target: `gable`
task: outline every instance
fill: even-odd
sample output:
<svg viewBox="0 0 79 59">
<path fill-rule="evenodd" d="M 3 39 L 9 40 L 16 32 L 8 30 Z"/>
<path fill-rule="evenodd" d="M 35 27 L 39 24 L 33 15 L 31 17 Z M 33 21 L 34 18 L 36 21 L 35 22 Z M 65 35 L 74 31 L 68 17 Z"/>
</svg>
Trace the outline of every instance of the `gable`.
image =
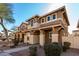
<svg viewBox="0 0 79 59">
<path fill-rule="evenodd" d="M 27 24 L 26 23 L 22 23 L 20 26 L 20 30 L 25 30 L 27 28 Z"/>
</svg>

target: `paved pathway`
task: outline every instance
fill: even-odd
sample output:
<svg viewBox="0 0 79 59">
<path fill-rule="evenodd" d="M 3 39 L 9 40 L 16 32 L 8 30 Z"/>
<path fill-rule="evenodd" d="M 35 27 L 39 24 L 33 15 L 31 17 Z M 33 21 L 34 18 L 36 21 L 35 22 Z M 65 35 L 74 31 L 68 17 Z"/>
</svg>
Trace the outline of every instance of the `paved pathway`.
<svg viewBox="0 0 79 59">
<path fill-rule="evenodd" d="M 45 53 L 43 48 L 39 47 L 37 47 L 37 56 L 45 56 Z"/>
<path fill-rule="evenodd" d="M 12 56 L 8 53 L 4 52 L 2 53 L 0 53 L 0 56 Z"/>
<path fill-rule="evenodd" d="M 11 56 L 10 53 L 16 52 L 27 49 L 30 47 L 28 46 L 24 47 L 16 48 L 13 49 L 5 50 L 2 52 L 0 52 L 0 56 Z"/>
<path fill-rule="evenodd" d="M 79 56 L 79 49 L 71 49 L 67 50 L 67 51 L 62 53 L 61 56 Z"/>
</svg>

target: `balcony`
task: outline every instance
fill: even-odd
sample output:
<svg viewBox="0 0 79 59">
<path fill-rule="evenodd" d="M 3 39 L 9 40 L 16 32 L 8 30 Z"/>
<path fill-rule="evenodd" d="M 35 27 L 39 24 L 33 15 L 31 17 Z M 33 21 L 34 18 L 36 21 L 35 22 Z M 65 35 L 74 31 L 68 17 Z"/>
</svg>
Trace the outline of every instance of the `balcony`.
<svg viewBox="0 0 79 59">
<path fill-rule="evenodd" d="M 33 24 L 32 28 L 36 28 L 39 27 L 40 24 L 36 22 L 36 23 Z"/>
<path fill-rule="evenodd" d="M 39 29 L 52 27 L 55 26 L 60 26 L 64 27 L 64 23 L 62 19 L 63 18 L 59 18 L 53 21 L 53 20 L 40 24 L 41 23 L 35 23 L 34 26 L 31 27 L 31 29 L 35 30 Z"/>
<path fill-rule="evenodd" d="M 58 19 L 48 21 L 44 23 L 40 24 L 40 27 L 45 27 L 53 25 L 57 25 L 63 23 L 62 20 L 62 18 L 58 18 Z"/>
</svg>

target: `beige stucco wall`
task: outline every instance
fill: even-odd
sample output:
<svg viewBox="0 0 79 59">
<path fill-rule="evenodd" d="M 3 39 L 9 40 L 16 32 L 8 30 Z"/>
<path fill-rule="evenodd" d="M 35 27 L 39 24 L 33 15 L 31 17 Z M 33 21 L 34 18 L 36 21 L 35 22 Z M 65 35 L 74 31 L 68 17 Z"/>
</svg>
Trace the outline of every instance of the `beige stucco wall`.
<svg viewBox="0 0 79 59">
<path fill-rule="evenodd" d="M 34 44 L 39 43 L 39 35 L 34 35 L 34 39 L 33 42 Z"/>
<path fill-rule="evenodd" d="M 24 43 L 25 43 L 29 42 L 30 44 L 30 34 L 31 33 L 27 32 L 24 37 Z M 29 37 L 29 40 L 27 40 L 27 37 Z"/>
<path fill-rule="evenodd" d="M 28 33 L 26 33 L 24 41 L 26 44 L 28 42 L 30 44 L 34 44 L 39 43 L 39 35 L 31 35 L 29 31 Z M 29 37 L 29 40 L 27 40 L 27 37 Z"/>
<path fill-rule="evenodd" d="M 58 42 L 58 34 L 52 34 L 52 42 Z"/>
<path fill-rule="evenodd" d="M 44 34 L 40 34 L 40 45 L 43 46 L 44 46 L 45 40 L 45 35 Z"/>
<path fill-rule="evenodd" d="M 40 30 L 40 45 L 43 46 L 44 46 L 45 40 L 45 34 L 43 30 Z"/>
<path fill-rule="evenodd" d="M 71 46 L 69 47 L 74 48 L 75 48 L 79 49 L 79 36 L 74 36 L 72 33 L 71 35 L 65 36 L 63 36 L 62 42 L 70 42 L 71 44 Z"/>
<path fill-rule="evenodd" d="M 79 34 L 79 32 L 73 32 L 73 35 L 78 34 Z"/>
<path fill-rule="evenodd" d="M 38 43 L 38 35 L 30 35 L 30 44 L 34 44 Z"/>
</svg>

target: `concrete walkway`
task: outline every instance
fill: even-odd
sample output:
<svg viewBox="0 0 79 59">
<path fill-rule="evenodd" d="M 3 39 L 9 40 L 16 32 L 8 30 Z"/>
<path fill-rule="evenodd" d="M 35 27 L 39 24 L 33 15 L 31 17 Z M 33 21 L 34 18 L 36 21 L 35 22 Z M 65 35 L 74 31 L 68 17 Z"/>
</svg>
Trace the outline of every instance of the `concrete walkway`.
<svg viewBox="0 0 79 59">
<path fill-rule="evenodd" d="M 4 52 L 2 53 L 0 53 L 0 56 L 12 56 L 8 53 Z"/>
<path fill-rule="evenodd" d="M 37 47 L 37 56 L 45 56 L 45 53 L 43 48 L 39 47 Z"/>
<path fill-rule="evenodd" d="M 10 53 L 16 52 L 27 49 L 31 46 L 27 46 L 25 47 L 15 48 L 13 49 L 5 50 L 2 52 L 0 52 L 0 56 L 11 56 Z"/>
<path fill-rule="evenodd" d="M 79 49 L 71 49 L 67 50 L 67 51 L 62 53 L 61 56 L 79 56 Z"/>
</svg>

